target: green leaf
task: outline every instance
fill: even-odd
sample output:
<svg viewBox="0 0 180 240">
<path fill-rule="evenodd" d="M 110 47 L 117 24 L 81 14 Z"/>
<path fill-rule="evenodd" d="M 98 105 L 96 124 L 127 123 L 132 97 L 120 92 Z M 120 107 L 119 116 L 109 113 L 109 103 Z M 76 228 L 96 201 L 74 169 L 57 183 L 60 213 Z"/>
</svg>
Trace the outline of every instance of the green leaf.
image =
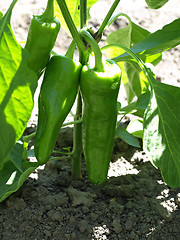
<svg viewBox="0 0 180 240">
<path fill-rule="evenodd" d="M 116 137 L 119 137 L 120 138 L 125 142 L 130 145 L 135 147 L 140 148 L 140 145 L 138 139 L 131 134 L 125 129 L 122 127 L 118 127 L 116 130 Z"/>
<path fill-rule="evenodd" d="M 80 26 L 80 12 L 79 7 L 80 1 L 74 0 L 66 0 L 66 3 L 67 5 L 73 20 L 77 28 Z M 63 17 L 60 10 L 58 5 L 56 1 L 55 2 L 55 14 L 56 18 L 60 21 L 62 27 L 67 31 L 68 31 L 68 29 Z M 96 3 L 99 0 L 88 0 L 87 3 L 88 17 L 89 15 L 89 11 L 92 5 Z"/>
<path fill-rule="evenodd" d="M 127 75 L 130 86 L 135 96 L 136 95 L 138 97 L 142 94 L 148 90 L 149 84 L 149 83 L 147 79 L 144 75 L 141 69 L 138 64 L 134 61 L 130 61 L 132 62 L 127 62 L 124 64 L 126 73 Z"/>
<path fill-rule="evenodd" d="M 149 84 L 147 80 L 139 66 L 135 61 L 128 61 L 123 64 L 119 62 L 118 64 L 121 68 L 122 72 L 122 82 L 125 88 L 127 96 L 128 103 L 129 103 L 133 100 L 134 96 L 139 96 L 143 93 L 147 91 Z M 107 38 L 107 44 L 121 44 L 127 47 L 129 47 L 133 44 L 135 44 L 145 38 L 152 34 L 148 31 L 142 28 L 131 21 L 129 21 L 129 25 L 126 27 L 118 30 L 109 34 Z M 118 48 L 119 47 L 114 47 L 112 48 L 108 48 L 106 51 L 107 57 L 110 58 L 117 56 L 119 54 L 124 52 L 123 50 Z M 148 62 L 154 64 L 158 64 L 161 59 L 161 54 L 157 54 L 152 56 L 150 54 L 149 58 L 146 58 L 146 62 Z"/>
<path fill-rule="evenodd" d="M 143 138 L 143 120 L 141 119 L 133 119 L 128 125 L 126 129 L 129 133 L 136 137 L 141 138 Z"/>
<path fill-rule="evenodd" d="M 169 1 L 170 0 L 145 0 L 148 6 L 153 9 L 157 9 L 163 7 L 161 6 L 165 6 L 163 5 Z"/>
<path fill-rule="evenodd" d="M 143 118 L 145 109 L 147 108 L 149 102 L 150 96 L 150 92 L 148 91 L 142 94 L 138 97 L 137 101 L 135 101 L 122 108 L 118 109 L 118 114 L 121 114 L 125 116 L 127 114 L 132 114 L 139 117 Z"/>
<path fill-rule="evenodd" d="M 3 14 L 0 10 L 0 19 L 3 15 Z"/>
<path fill-rule="evenodd" d="M 156 166 L 160 168 L 164 181 L 172 188 L 180 187 L 180 88 L 161 83 L 155 80 L 152 74 L 148 70 L 148 76 L 152 89 L 150 97 L 150 101 L 147 109 L 144 116 L 144 133 L 143 142 L 144 150 L 148 153 L 151 158 L 152 163 Z"/>
<path fill-rule="evenodd" d="M 139 42 L 150 35 L 151 33 L 145 29 L 138 25 L 133 22 L 132 21 L 132 25 L 131 40 L 131 44 L 133 44 L 133 45 Z"/>
<path fill-rule="evenodd" d="M 11 14 L 13 8 L 16 1 L 13 2 L 10 7 L 4 16 L 0 20 L 0 87 L 1 91 L 0 98 L 0 153 L 1 151 L 0 159 L 0 163 L 4 159 L 11 150 L 24 131 L 31 115 L 34 103 L 33 98 L 34 94 L 37 84 L 37 77 L 35 73 L 27 67 L 27 54 L 20 46 L 17 42 L 11 28 L 10 22 Z"/>
<path fill-rule="evenodd" d="M 162 29 L 155 32 L 136 44 L 131 48 L 131 51 L 138 55 L 145 61 L 146 58 L 152 55 L 160 53 L 176 46 L 180 44 L 180 30 L 179 32 L 180 24 L 180 18 L 175 20 L 169 24 L 165 25 Z M 122 55 L 115 58 L 113 59 L 117 62 L 121 61 L 125 61 L 132 58 L 126 53 L 122 54 Z"/>
<path fill-rule="evenodd" d="M 21 141 L 18 141 L 8 156 L 6 162 L 0 168 L 0 182 L 1 180 L 0 189 L 0 203 L 4 200 L 10 195 L 19 189 L 28 177 L 39 165 L 37 162 L 29 162 L 23 158 L 24 152 L 24 147 Z"/>
</svg>

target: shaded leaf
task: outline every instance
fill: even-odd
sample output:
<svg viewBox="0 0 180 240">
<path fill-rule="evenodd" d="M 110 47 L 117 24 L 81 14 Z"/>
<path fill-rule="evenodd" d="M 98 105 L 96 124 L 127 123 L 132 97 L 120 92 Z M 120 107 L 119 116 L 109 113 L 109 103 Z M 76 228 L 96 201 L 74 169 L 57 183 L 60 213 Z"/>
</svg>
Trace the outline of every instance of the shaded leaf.
<svg viewBox="0 0 180 240">
<path fill-rule="evenodd" d="M 4 159 L 11 150 L 17 141 L 21 136 L 26 127 L 32 112 L 34 102 L 33 98 L 34 94 L 37 84 L 37 77 L 35 73 L 27 67 L 27 54 L 20 46 L 17 42 L 11 28 L 10 22 L 11 12 L 16 1 L 13 1 L 10 7 L 4 16 L 0 20 L 0 88 L 1 92 L 0 99 L 0 153 L 1 151 L 0 159 L 0 163 Z"/>
<path fill-rule="evenodd" d="M 135 147 L 140 148 L 140 145 L 138 139 L 131 134 L 125 129 L 122 127 L 118 127 L 116 130 L 116 137 L 118 137 L 128 144 Z"/>
<path fill-rule="evenodd" d="M 23 143 L 19 141 L 14 147 L 11 152 L 8 156 L 3 166 L 1 166 L 0 171 L 0 183 L 1 181 L 0 188 L 0 202 L 1 202 L 14 192 L 18 190 L 22 185 L 27 178 L 39 165 L 38 163 L 29 162 L 25 159 L 23 159 L 24 149 Z M 16 154 L 13 153 L 16 152 Z"/>
</svg>

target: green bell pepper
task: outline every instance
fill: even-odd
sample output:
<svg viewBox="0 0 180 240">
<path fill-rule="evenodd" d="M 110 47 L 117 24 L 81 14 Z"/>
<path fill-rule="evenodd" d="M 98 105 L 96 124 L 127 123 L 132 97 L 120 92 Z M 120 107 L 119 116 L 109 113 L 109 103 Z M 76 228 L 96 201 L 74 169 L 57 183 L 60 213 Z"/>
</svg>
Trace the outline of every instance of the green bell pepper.
<svg viewBox="0 0 180 240">
<path fill-rule="evenodd" d="M 37 130 L 36 132 L 35 139 L 34 148 L 36 157 L 39 163 L 42 164 L 46 163 L 49 159 L 52 153 L 55 146 L 59 131 L 66 117 L 70 111 L 72 107 L 76 97 L 79 85 L 80 74 L 81 68 L 81 64 L 76 64 L 73 60 L 63 56 L 56 55 L 51 58 L 46 68 L 43 81 L 40 92 L 38 103 L 39 110 Z"/>
</svg>

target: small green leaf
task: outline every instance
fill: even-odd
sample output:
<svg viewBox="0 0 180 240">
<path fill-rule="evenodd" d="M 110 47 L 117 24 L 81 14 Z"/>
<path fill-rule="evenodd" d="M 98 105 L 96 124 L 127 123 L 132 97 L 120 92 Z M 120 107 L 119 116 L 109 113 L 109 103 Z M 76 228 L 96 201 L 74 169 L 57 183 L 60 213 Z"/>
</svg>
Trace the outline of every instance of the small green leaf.
<svg viewBox="0 0 180 240">
<path fill-rule="evenodd" d="M 140 148 L 140 145 L 138 139 L 131 134 L 125 129 L 122 127 L 118 127 L 116 130 L 116 137 L 118 137 L 128 144 L 135 147 Z"/>
<path fill-rule="evenodd" d="M 23 157 L 24 152 L 24 148 L 23 144 L 19 140 L 7 157 L 6 161 L 0 169 L 0 178 L 1 182 L 0 187 L 0 203 L 4 200 L 10 195 L 19 189 L 27 178 L 39 165 L 38 163 L 29 162 L 25 159 Z"/>
<path fill-rule="evenodd" d="M 169 0 L 145 0 L 148 6 L 153 9 L 157 9 L 160 8 L 166 4 Z"/>
<path fill-rule="evenodd" d="M 141 69 L 138 64 L 134 61 L 130 61 L 132 62 L 126 62 L 125 65 L 125 69 L 128 79 L 130 85 L 132 90 L 137 97 L 138 97 L 143 93 L 147 91 L 149 87 L 149 83 L 147 79 L 144 75 Z"/>
</svg>

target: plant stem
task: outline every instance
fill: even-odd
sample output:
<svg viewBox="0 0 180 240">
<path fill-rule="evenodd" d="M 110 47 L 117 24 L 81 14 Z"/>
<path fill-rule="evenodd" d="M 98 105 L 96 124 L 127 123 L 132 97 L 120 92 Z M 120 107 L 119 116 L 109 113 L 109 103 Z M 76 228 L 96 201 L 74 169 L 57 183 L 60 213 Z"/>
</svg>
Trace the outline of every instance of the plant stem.
<svg viewBox="0 0 180 240">
<path fill-rule="evenodd" d="M 105 71 L 104 70 L 104 66 L 102 60 L 102 54 L 98 45 L 94 38 L 90 35 L 90 33 L 85 30 L 81 30 L 83 31 L 80 31 L 81 36 L 90 44 L 94 52 L 95 56 L 95 66 L 94 70 L 101 72 Z"/>
<path fill-rule="evenodd" d="M 104 30 L 112 15 L 120 1 L 121 0 L 115 0 L 106 16 L 101 25 L 96 35 L 95 40 L 96 38 L 98 42 L 101 38 L 102 34 Z"/>
<path fill-rule="evenodd" d="M 75 25 L 70 13 L 66 4 L 65 0 L 57 0 L 57 2 L 61 11 L 65 21 L 72 36 L 79 50 L 84 52 L 85 51 L 85 47 L 83 42 L 81 38 Z"/>
<path fill-rule="evenodd" d="M 80 27 L 81 29 L 85 27 L 86 26 L 87 16 L 87 0 L 80 0 Z"/>
<path fill-rule="evenodd" d="M 77 124 L 82 123 L 82 119 L 81 118 L 79 119 L 78 117 L 78 120 L 75 120 L 71 122 L 64 123 L 63 126 L 63 127 L 66 126 L 74 124 Z"/>
<path fill-rule="evenodd" d="M 76 46 L 74 39 L 73 39 L 65 55 L 67 57 L 73 59 L 73 57 Z"/>
<path fill-rule="evenodd" d="M 31 138 L 35 137 L 36 133 L 37 132 L 34 132 L 28 135 L 24 136 L 23 137 L 23 142 L 29 142 Z"/>
<path fill-rule="evenodd" d="M 42 15 L 42 20 L 46 21 L 44 22 L 49 22 L 53 20 L 54 16 L 54 0 L 48 0 L 46 8 L 43 14 Z"/>
<path fill-rule="evenodd" d="M 72 178 L 75 179 L 81 179 L 81 165 L 82 147 L 82 123 L 76 123 L 78 124 L 74 124 L 73 135 L 73 143 L 72 160 Z M 74 120 L 77 121 L 80 117 L 81 119 L 82 109 L 82 101 L 80 92 L 79 90 L 77 101 L 76 116 L 75 114 Z"/>
<path fill-rule="evenodd" d="M 81 167 L 82 147 L 82 120 L 81 123 L 78 123 L 74 124 L 73 135 L 73 142 L 72 161 L 72 178 L 75 179 L 81 179 Z M 87 15 L 87 0 L 80 0 L 80 26 L 82 29 L 85 25 L 86 27 Z M 76 113 L 74 117 L 74 122 L 79 121 L 79 117 L 81 120 L 82 112 L 82 102 L 80 90 L 79 89 L 77 101 Z M 89 53 L 86 49 L 84 50 L 83 50 L 79 48 L 79 62 L 83 65 L 85 65 L 88 61 L 89 57 Z"/>
</svg>

